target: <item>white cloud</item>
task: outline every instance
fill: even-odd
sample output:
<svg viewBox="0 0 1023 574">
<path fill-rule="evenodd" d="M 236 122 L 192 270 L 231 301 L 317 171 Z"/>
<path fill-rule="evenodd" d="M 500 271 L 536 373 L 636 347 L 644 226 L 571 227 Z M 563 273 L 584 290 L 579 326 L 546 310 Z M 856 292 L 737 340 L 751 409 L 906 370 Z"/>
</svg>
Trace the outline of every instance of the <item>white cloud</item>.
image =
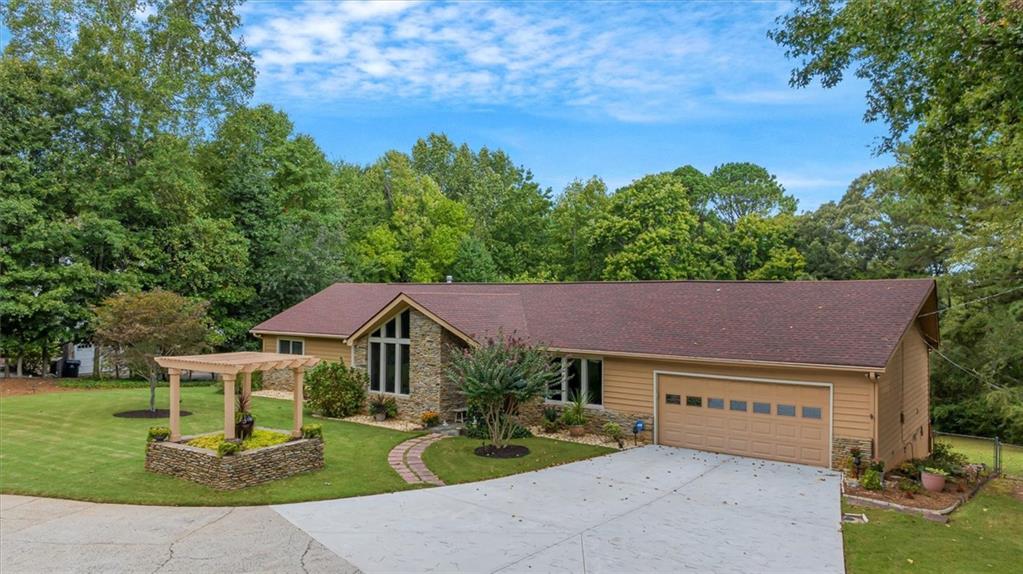
<svg viewBox="0 0 1023 574">
<path fill-rule="evenodd" d="M 670 121 L 700 113 L 713 114 L 734 103 L 782 105 L 804 101 L 805 96 L 785 95 L 786 70 L 765 74 L 759 60 L 769 43 L 764 36 L 779 8 L 771 4 L 732 5 L 689 3 L 586 4 L 524 3 L 520 4 L 376 2 L 366 3 L 309 2 L 298 4 L 251 4 L 243 11 L 245 40 L 254 49 L 260 74 L 259 89 L 266 97 L 279 93 L 308 98 L 310 103 L 389 101 L 424 99 L 462 105 L 513 105 L 551 114 L 563 110 L 636 122 Z"/>
</svg>

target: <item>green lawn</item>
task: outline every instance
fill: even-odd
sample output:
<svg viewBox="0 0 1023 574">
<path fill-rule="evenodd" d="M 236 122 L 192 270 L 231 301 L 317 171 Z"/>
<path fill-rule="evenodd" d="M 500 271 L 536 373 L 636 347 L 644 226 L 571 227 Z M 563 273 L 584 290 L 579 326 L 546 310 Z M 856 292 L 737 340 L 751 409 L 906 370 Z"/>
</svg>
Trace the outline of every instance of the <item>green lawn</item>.
<svg viewBox="0 0 1023 574">
<path fill-rule="evenodd" d="M 539 438 L 515 439 L 511 443 L 526 446 L 532 451 L 526 457 L 509 459 L 498 459 L 476 456 L 472 451 L 482 444 L 482 440 L 459 437 L 437 442 L 429 446 L 422 456 L 426 465 L 443 480 L 450 484 L 469 482 L 525 472 L 614 452 L 611 448 Z"/>
<path fill-rule="evenodd" d="M 254 505 L 336 498 L 420 488 L 405 483 L 387 464 L 387 455 L 391 448 L 416 434 L 333 420 L 315 420 L 323 426 L 326 465 L 323 470 L 233 492 L 221 492 L 177 478 L 145 472 L 144 467 L 146 430 L 151 426 L 168 424 L 166 419 L 125 419 L 111 416 L 116 412 L 148 407 L 148 389 L 120 389 L 13 396 L 0 398 L 0 492 L 119 503 L 174 505 Z M 450 448 L 467 442 L 452 438 L 450 447 L 431 453 L 430 467 L 447 483 L 495 477 L 602 454 L 606 449 L 535 439 L 523 441 L 535 451 L 530 457 L 512 461 L 494 461 L 474 456 L 470 449 Z M 223 397 L 214 387 L 182 388 L 182 408 L 194 413 L 182 419 L 182 432 L 187 435 L 222 429 Z M 256 397 L 253 410 L 258 426 L 291 429 L 291 402 Z M 157 389 L 158 408 L 167 408 L 167 388 Z"/>
<path fill-rule="evenodd" d="M 991 440 L 974 439 L 948 436 L 936 436 L 935 440 L 952 444 L 956 450 L 962 452 L 968 456 L 971 462 L 984 463 L 992 468 L 994 461 L 993 444 Z M 1023 478 L 1023 447 L 1008 445 L 1002 445 L 1002 471 L 1004 475 Z"/>
<path fill-rule="evenodd" d="M 56 380 L 56 384 L 61 387 L 68 388 L 93 389 L 112 389 L 149 388 L 149 382 L 143 379 L 122 379 L 106 378 L 102 379 L 88 378 L 63 378 Z M 194 380 L 181 380 L 182 387 L 187 387 L 192 386 L 196 387 L 213 385 L 216 381 L 208 379 L 198 379 Z M 168 387 L 169 383 L 165 381 L 161 381 L 157 383 L 157 387 Z"/>
<path fill-rule="evenodd" d="M 844 528 L 847 568 L 849 574 L 872 574 L 884 572 L 931 572 L 954 573 L 981 572 L 1001 573 L 1019 571 L 1023 550 L 1023 502 L 1012 494 L 1013 487 L 1020 489 L 1019 481 L 1000 479 L 991 482 L 973 499 L 953 514 L 948 524 L 942 524 L 888 510 L 853 508 L 857 512 L 865 512 L 871 521 L 866 524 L 845 524 Z"/>
</svg>

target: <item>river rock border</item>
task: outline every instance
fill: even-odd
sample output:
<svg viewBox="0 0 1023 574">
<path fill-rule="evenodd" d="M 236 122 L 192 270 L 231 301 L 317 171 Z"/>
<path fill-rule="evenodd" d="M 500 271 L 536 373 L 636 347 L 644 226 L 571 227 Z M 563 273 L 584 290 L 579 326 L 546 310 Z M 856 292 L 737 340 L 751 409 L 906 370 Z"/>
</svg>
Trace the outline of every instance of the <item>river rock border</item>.
<svg viewBox="0 0 1023 574">
<path fill-rule="evenodd" d="M 233 490 L 256 485 L 319 469 L 324 466 L 323 439 L 299 439 L 276 445 L 240 452 L 236 454 L 220 457 L 213 451 L 183 444 L 196 436 L 182 437 L 181 442 L 151 442 L 147 444 L 145 467 L 147 471 L 178 477 L 220 490 Z"/>
</svg>

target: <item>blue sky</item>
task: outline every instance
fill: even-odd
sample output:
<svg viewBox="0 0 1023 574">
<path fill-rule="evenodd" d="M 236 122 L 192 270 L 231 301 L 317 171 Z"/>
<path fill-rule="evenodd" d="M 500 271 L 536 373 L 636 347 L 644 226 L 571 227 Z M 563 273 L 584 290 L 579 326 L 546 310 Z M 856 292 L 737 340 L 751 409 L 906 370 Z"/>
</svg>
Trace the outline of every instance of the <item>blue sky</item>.
<svg viewBox="0 0 1023 574">
<path fill-rule="evenodd" d="M 747 2 L 447 4 L 390 2 L 379 4 L 259 2 L 243 6 L 243 36 L 255 52 L 258 70 L 257 100 L 283 108 L 292 116 L 298 130 L 313 135 L 331 158 L 366 164 L 389 149 L 408 150 L 417 138 L 435 130 L 474 147 L 501 148 L 534 172 L 537 181 L 559 192 L 571 179 L 600 175 L 613 189 L 645 174 L 691 164 L 705 171 L 727 161 L 755 161 L 776 174 L 805 210 L 841 196 L 849 182 L 862 172 L 892 164 L 891 157 L 874 157 L 870 149 L 884 127 L 862 123 L 865 84 L 853 80 L 831 90 L 789 88 L 790 60 L 765 34 L 788 4 Z"/>
<path fill-rule="evenodd" d="M 776 17 L 791 8 L 786 2 L 557 3 L 276 2 L 266 1 L 243 4 L 241 33 L 254 53 L 258 72 L 256 99 L 287 111 L 299 131 L 313 135 L 331 159 L 367 164 L 389 149 L 408 151 L 417 138 L 441 131 L 457 142 L 503 149 L 517 162 L 532 170 L 537 181 L 557 193 L 571 180 L 599 175 L 613 190 L 643 175 L 691 164 L 706 172 L 727 161 L 752 161 L 770 169 L 807 210 L 841 196 L 849 182 L 864 171 L 893 164 L 891 157 L 876 157 L 870 152 L 884 126 L 863 124 L 865 84 L 851 77 L 833 90 L 789 88 L 788 81 L 792 63 L 766 35 Z"/>
</svg>

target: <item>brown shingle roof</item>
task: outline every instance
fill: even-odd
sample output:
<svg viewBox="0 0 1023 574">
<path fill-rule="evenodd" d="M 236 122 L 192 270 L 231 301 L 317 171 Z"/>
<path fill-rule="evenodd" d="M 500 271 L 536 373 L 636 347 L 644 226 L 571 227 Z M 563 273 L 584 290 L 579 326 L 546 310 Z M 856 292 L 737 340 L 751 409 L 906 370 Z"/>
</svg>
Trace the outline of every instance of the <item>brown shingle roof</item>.
<svg viewBox="0 0 1023 574">
<path fill-rule="evenodd" d="M 909 327 L 936 287 L 931 279 L 901 280 L 756 282 L 726 281 L 675 281 L 515 284 L 336 284 L 253 328 L 257 331 L 348 336 L 402 292 L 467 335 L 479 338 L 493 335 L 499 329 L 554 348 L 728 360 L 871 367 L 883 368 L 905 330 Z"/>
</svg>

